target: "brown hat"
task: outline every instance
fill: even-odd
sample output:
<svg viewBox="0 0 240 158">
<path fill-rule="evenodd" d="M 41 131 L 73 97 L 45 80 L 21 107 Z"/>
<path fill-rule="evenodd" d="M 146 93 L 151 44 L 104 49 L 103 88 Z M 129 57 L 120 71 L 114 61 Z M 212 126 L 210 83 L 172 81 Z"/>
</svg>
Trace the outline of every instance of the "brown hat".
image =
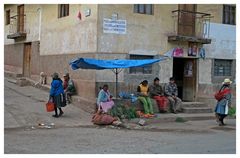
<svg viewBox="0 0 240 158">
<path fill-rule="evenodd" d="M 66 73 L 62 76 L 65 77 L 69 77 L 69 73 Z"/>
</svg>

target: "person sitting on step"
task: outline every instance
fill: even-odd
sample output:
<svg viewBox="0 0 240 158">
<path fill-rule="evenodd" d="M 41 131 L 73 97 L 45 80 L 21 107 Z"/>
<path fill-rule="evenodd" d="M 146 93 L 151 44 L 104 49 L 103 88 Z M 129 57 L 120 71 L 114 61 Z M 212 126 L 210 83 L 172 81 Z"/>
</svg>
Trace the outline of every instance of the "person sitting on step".
<svg viewBox="0 0 240 158">
<path fill-rule="evenodd" d="M 74 83 L 72 79 L 70 79 L 69 73 L 65 73 L 63 77 L 64 77 L 64 81 L 63 88 L 64 86 L 64 91 L 67 101 L 68 104 L 71 103 L 71 96 L 76 94 L 76 89 L 74 85 Z"/>
<path fill-rule="evenodd" d="M 104 85 L 102 89 L 99 91 L 97 101 L 98 111 L 101 110 L 104 112 L 106 112 L 114 106 L 114 101 L 113 103 L 112 96 L 111 97 L 110 93 L 108 89 L 108 85 Z"/>
<path fill-rule="evenodd" d="M 143 105 L 144 109 L 144 113 L 145 113 L 144 117 L 149 118 L 147 117 L 152 117 L 154 116 L 153 107 L 151 100 L 149 96 L 149 91 L 148 82 L 149 81 L 145 80 L 144 81 L 143 80 L 137 88 L 137 90 L 138 98 Z"/>
<path fill-rule="evenodd" d="M 166 95 L 170 103 L 170 107 L 172 111 L 172 112 L 176 114 L 177 112 L 181 111 L 182 105 L 182 101 L 179 97 L 178 99 L 178 90 L 177 86 L 175 82 L 175 78 L 173 77 L 172 77 L 168 80 L 170 80 L 169 83 L 166 84 L 164 88 L 165 95 Z"/>
<path fill-rule="evenodd" d="M 152 85 L 151 84 L 149 88 L 150 90 L 150 94 L 153 99 L 155 99 L 158 105 L 159 111 L 162 112 L 167 112 L 168 110 L 168 105 L 169 103 L 167 97 L 164 96 L 164 93 L 162 87 L 159 83 L 159 79 L 157 76 L 154 80 L 153 84 Z"/>
</svg>

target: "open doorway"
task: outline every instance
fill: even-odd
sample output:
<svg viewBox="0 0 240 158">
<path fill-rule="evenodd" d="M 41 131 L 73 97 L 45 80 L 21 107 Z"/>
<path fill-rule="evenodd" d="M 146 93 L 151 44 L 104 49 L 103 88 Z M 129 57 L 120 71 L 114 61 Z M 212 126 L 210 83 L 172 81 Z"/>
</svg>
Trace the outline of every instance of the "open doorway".
<svg viewBox="0 0 240 158">
<path fill-rule="evenodd" d="M 195 101 L 196 95 L 196 59 L 190 58 L 174 58 L 173 61 L 173 76 L 175 77 L 177 86 L 178 86 L 178 96 L 184 101 Z"/>
</svg>

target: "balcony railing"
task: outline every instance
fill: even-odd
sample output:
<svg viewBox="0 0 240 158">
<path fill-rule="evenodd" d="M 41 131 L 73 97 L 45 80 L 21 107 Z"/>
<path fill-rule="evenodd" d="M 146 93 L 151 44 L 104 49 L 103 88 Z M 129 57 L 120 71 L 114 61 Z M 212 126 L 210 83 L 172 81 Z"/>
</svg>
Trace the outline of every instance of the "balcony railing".
<svg viewBox="0 0 240 158">
<path fill-rule="evenodd" d="M 26 30 L 26 15 L 15 15 L 10 18 L 10 23 L 9 32 L 7 36 L 8 39 L 13 39 L 26 38 L 27 33 Z"/>
<path fill-rule="evenodd" d="M 211 39 L 209 39 L 210 23 L 210 19 L 212 18 L 211 14 L 203 13 L 199 12 L 195 12 L 180 10 L 174 10 L 173 12 L 172 10 L 172 15 L 174 22 L 174 28 L 173 32 L 169 34 L 168 39 L 170 41 L 187 41 L 196 42 L 200 43 L 207 44 L 211 43 Z"/>
</svg>

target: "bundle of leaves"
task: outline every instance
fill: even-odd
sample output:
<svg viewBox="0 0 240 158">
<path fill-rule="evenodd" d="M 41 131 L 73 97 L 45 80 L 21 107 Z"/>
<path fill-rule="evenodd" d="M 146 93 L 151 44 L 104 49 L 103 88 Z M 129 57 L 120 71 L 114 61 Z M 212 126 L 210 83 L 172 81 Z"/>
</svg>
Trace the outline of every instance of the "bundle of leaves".
<svg viewBox="0 0 240 158">
<path fill-rule="evenodd" d="M 108 112 L 108 114 L 114 117 L 117 117 L 121 119 L 132 119 L 137 117 L 136 113 L 136 109 L 134 107 L 130 107 L 122 105 L 116 105 L 113 107 Z"/>
<path fill-rule="evenodd" d="M 235 116 L 236 114 L 236 108 L 234 107 L 230 108 L 229 107 L 228 115 L 231 116 Z"/>
<path fill-rule="evenodd" d="M 175 120 L 175 122 L 182 123 L 186 122 L 188 120 L 185 120 L 185 119 L 181 117 L 177 117 Z"/>
</svg>

